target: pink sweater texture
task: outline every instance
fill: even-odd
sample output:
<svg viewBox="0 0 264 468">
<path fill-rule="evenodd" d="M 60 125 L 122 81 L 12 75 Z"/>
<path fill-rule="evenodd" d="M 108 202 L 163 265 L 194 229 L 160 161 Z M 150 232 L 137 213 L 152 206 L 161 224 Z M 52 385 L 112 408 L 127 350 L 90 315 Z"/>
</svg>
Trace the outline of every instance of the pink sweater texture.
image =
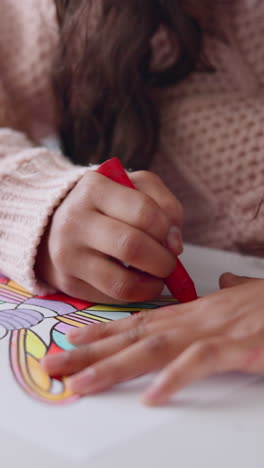
<svg viewBox="0 0 264 468">
<path fill-rule="evenodd" d="M 162 92 L 159 97 L 162 114 L 160 145 L 151 169 L 159 174 L 183 203 L 185 210 L 185 240 L 197 244 L 242 251 L 251 254 L 263 254 L 264 250 L 264 3 L 260 0 L 233 0 L 227 10 L 219 5 L 215 18 L 218 29 L 225 32 L 225 40 L 220 40 L 208 34 L 205 40 L 205 52 L 217 71 L 213 74 L 203 74 L 196 72 L 181 85 Z M 55 104 L 51 83 L 51 70 L 53 55 L 58 43 L 58 30 L 53 0 L 1 0 L 0 21 L 0 271 L 35 293 L 42 294 L 49 292 L 49 287 L 36 278 L 34 268 L 38 245 L 52 215 L 60 203 L 88 169 L 74 166 L 59 152 L 51 151 L 40 143 L 46 135 L 56 135 Z"/>
</svg>

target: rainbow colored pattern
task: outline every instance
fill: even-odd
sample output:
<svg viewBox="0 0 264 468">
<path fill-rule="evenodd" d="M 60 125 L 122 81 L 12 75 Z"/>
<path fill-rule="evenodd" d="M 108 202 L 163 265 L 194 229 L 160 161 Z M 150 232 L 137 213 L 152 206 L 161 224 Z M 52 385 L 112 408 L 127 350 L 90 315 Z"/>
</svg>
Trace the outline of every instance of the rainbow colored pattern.
<svg viewBox="0 0 264 468">
<path fill-rule="evenodd" d="M 139 312 L 143 309 L 151 309 L 176 302 L 171 297 L 163 297 L 155 302 L 134 304 L 126 306 L 104 305 L 90 303 L 72 298 L 62 294 L 57 294 L 44 297 L 33 296 L 27 291 L 12 281 L 0 274 L 0 339 L 9 339 L 9 350 L 10 364 L 14 377 L 19 385 L 27 394 L 41 402 L 59 405 L 73 402 L 78 398 L 67 390 L 63 379 L 50 378 L 41 368 L 40 361 L 44 356 L 65 351 L 73 348 L 66 339 L 66 334 L 71 327 L 83 327 L 93 323 L 105 322 L 118 319 Z"/>
</svg>

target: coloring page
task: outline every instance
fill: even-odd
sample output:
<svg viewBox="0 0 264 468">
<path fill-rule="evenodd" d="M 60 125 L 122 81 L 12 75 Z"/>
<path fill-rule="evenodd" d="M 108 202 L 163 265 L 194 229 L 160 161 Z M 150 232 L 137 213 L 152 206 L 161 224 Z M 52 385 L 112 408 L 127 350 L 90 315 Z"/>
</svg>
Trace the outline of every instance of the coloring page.
<svg viewBox="0 0 264 468">
<path fill-rule="evenodd" d="M 66 339 L 67 332 L 73 327 L 84 327 L 96 323 L 105 322 L 125 317 L 138 312 L 143 309 L 151 309 L 174 302 L 168 295 L 153 303 L 141 303 L 124 306 L 112 306 L 97 305 L 69 297 L 62 294 L 57 294 L 45 297 L 34 296 L 15 283 L 0 275 L 0 340 L 4 340 L 9 348 L 9 362 L 4 363 L 11 367 L 16 383 L 30 396 L 44 403 L 60 405 L 73 402 L 77 397 L 69 393 L 65 386 L 64 381 L 48 377 L 41 368 L 40 361 L 44 356 L 68 350 L 73 348 Z"/>
</svg>

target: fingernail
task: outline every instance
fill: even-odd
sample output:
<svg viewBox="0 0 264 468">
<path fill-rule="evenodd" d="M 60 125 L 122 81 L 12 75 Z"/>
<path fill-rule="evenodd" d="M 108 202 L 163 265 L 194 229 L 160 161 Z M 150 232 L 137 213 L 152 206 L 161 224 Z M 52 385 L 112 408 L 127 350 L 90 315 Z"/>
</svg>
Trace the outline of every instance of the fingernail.
<svg viewBox="0 0 264 468">
<path fill-rule="evenodd" d="M 257 349 L 252 349 L 247 355 L 245 362 L 242 364 L 244 365 L 243 369 L 247 369 L 252 367 L 255 362 L 259 360 L 262 355 L 263 357 L 263 349 L 259 348 L 255 348 Z"/>
<path fill-rule="evenodd" d="M 86 326 L 82 328 L 78 328 L 72 329 L 67 333 L 67 337 L 68 341 L 74 345 L 83 344 L 84 342 L 87 343 L 93 341 L 95 337 L 96 338 L 97 334 L 95 333 L 97 328 L 94 326 L 97 324 L 89 324 L 89 326 Z"/>
<path fill-rule="evenodd" d="M 143 403 L 149 406 L 153 406 L 161 404 L 166 402 L 167 401 L 167 397 L 162 393 L 160 386 L 155 386 L 148 390 L 143 396 Z"/>
<path fill-rule="evenodd" d="M 75 393 L 83 393 L 87 394 L 91 391 L 92 391 L 97 380 L 97 374 L 95 368 L 92 367 L 76 376 L 71 377 L 67 378 L 66 383 L 67 388 L 72 392 Z"/>
<path fill-rule="evenodd" d="M 168 246 L 171 250 L 171 251 L 177 255 L 181 254 L 183 251 L 183 241 L 181 231 L 179 227 L 175 225 L 171 227 L 167 236 L 167 242 Z"/>
<path fill-rule="evenodd" d="M 83 334 L 83 330 L 82 328 L 78 329 L 79 328 L 74 328 L 70 330 L 69 330 L 66 336 L 69 342 L 78 343 L 78 341 L 82 338 Z"/>
<path fill-rule="evenodd" d="M 67 336 L 67 337 L 71 338 L 75 338 L 79 336 L 81 331 L 81 329 L 76 328 L 72 328 L 72 329 L 68 331 Z"/>
</svg>

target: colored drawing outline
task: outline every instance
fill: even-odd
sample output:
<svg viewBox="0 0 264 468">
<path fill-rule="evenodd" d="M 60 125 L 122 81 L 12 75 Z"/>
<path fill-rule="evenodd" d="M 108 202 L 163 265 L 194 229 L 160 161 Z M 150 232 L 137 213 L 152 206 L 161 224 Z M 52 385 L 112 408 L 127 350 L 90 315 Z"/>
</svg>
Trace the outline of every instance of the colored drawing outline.
<svg viewBox="0 0 264 468">
<path fill-rule="evenodd" d="M 177 302 L 170 297 L 163 297 L 150 303 L 137 303 L 123 306 L 95 304 L 83 301 L 61 294 L 50 295 L 45 297 L 34 296 L 12 281 L 0 275 L 0 340 L 6 340 L 9 347 L 9 365 L 16 382 L 25 393 L 39 402 L 52 405 L 62 405 L 72 403 L 79 399 L 76 395 L 71 394 L 66 388 L 65 379 L 50 378 L 41 368 L 40 361 L 44 356 L 69 350 L 73 348 L 66 339 L 67 331 L 73 327 L 84 327 L 96 323 L 104 323 L 137 313 L 144 309 L 153 309 Z"/>
<path fill-rule="evenodd" d="M 38 385 L 36 383 L 32 376 L 32 370 L 29 366 L 28 357 L 30 356 L 34 359 L 36 358 L 30 354 L 25 353 L 26 345 L 26 339 L 27 335 L 30 330 L 24 330 L 13 331 L 10 343 L 10 361 L 13 374 L 18 383 L 25 392 L 35 399 L 51 404 L 64 404 L 76 401 L 78 397 L 71 394 L 66 388 L 63 381 L 61 382 L 62 390 L 58 395 L 54 394 L 50 391 L 55 380 L 56 379 L 49 379 L 46 375 L 46 377 L 50 382 L 49 388 L 45 391 L 45 389 Z M 45 343 L 39 337 L 43 344 L 45 347 Z M 45 375 L 43 371 L 43 377 Z"/>
</svg>

